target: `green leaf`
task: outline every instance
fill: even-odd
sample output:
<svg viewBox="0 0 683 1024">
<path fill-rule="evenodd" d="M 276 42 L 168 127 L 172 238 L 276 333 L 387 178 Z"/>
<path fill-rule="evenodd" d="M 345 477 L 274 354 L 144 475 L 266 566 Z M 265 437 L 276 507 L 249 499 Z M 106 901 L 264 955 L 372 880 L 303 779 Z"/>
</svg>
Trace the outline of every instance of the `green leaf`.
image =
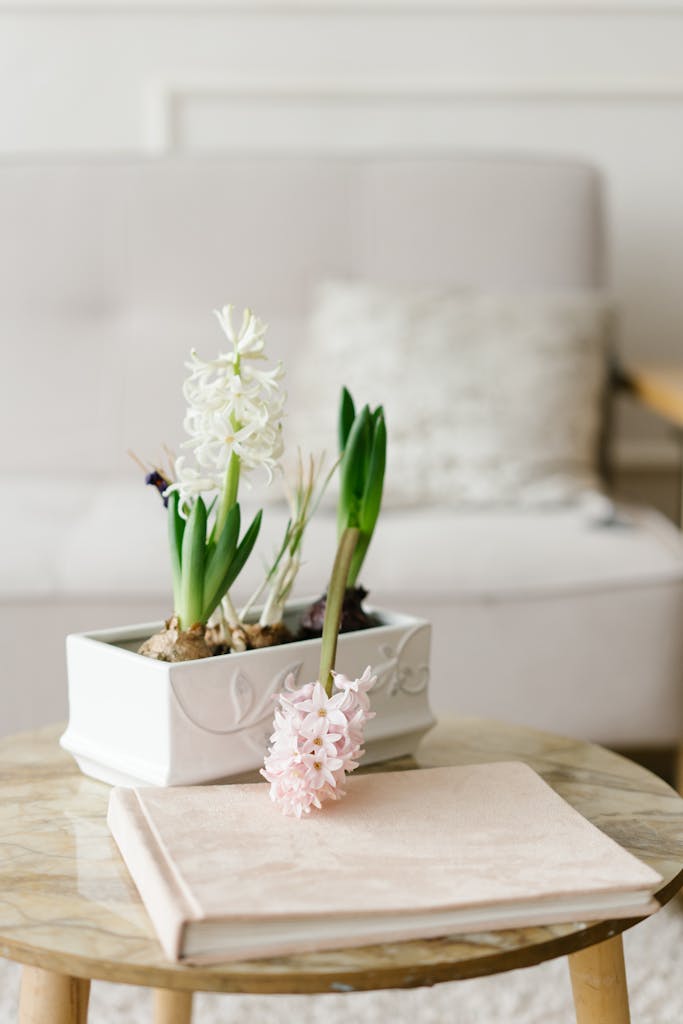
<svg viewBox="0 0 683 1024">
<path fill-rule="evenodd" d="M 371 427 L 373 435 L 364 483 L 364 490 L 359 509 L 359 524 L 361 533 L 352 558 L 347 582 L 349 587 L 354 586 L 364 561 L 380 512 L 386 463 L 386 450 L 387 440 L 386 427 L 383 410 L 380 405 L 371 416 Z"/>
<path fill-rule="evenodd" d="M 181 557 L 183 536 L 185 528 L 185 521 L 179 511 L 180 497 L 178 491 L 174 491 L 169 495 L 167 512 L 169 549 L 171 562 L 174 604 L 174 611 L 178 609 L 180 602 L 181 580 Z"/>
<path fill-rule="evenodd" d="M 207 592 L 203 610 L 205 620 L 209 617 L 222 598 L 228 591 L 240 573 L 251 553 L 259 533 L 263 511 L 259 510 L 255 516 L 234 553 L 230 564 L 225 568 L 225 572 L 216 588 L 211 593 Z M 233 507 L 239 508 L 239 504 Z"/>
<path fill-rule="evenodd" d="M 356 414 L 353 399 L 348 389 L 344 386 L 341 393 L 339 411 L 338 436 L 340 453 L 344 453 L 348 439 Z"/>
<path fill-rule="evenodd" d="M 240 527 L 240 507 L 237 502 L 230 510 L 227 517 L 221 534 L 216 543 L 207 545 L 207 555 L 204 576 L 203 599 L 204 612 L 214 593 L 220 586 L 232 562 L 236 550 Z"/>
<path fill-rule="evenodd" d="M 368 408 L 368 415 L 365 430 L 365 444 L 363 450 L 363 462 L 362 477 L 363 481 L 362 492 L 364 493 L 368 477 L 374 432 L 374 416 L 371 410 Z"/>
<path fill-rule="evenodd" d="M 337 508 L 338 534 L 340 538 L 346 528 L 356 528 L 360 531 L 350 565 L 348 585 L 353 585 L 362 565 L 380 512 L 386 463 L 387 434 L 383 407 L 379 406 L 372 412 L 367 404 L 355 417 L 353 399 L 345 386 L 341 395 L 339 417 L 339 438 L 342 455 L 340 462 L 340 490 Z"/>
<path fill-rule="evenodd" d="M 224 592 L 230 588 L 242 570 L 248 559 L 252 551 L 258 536 L 260 530 L 263 511 L 259 510 L 254 517 L 248 529 L 245 533 L 236 551 L 229 574 L 228 581 L 225 586 Z"/>
<path fill-rule="evenodd" d="M 347 527 L 357 527 L 359 508 L 364 489 L 364 469 L 368 455 L 368 446 L 370 438 L 370 408 L 366 405 L 354 421 L 340 465 L 340 490 L 338 502 L 338 530 L 340 534 Z"/>
<path fill-rule="evenodd" d="M 181 569 L 180 606 L 177 610 L 182 629 L 188 629 L 197 622 L 203 621 L 203 593 L 207 516 L 206 507 L 202 498 L 198 497 L 193 506 L 187 521 L 182 542 Z"/>
<path fill-rule="evenodd" d="M 359 517 L 361 530 L 366 533 L 372 534 L 380 511 L 386 463 L 386 453 L 387 435 L 383 412 L 381 408 L 377 411 L 381 414 L 375 419 L 375 428 L 367 476 L 365 482 L 365 489 L 361 502 Z"/>
</svg>

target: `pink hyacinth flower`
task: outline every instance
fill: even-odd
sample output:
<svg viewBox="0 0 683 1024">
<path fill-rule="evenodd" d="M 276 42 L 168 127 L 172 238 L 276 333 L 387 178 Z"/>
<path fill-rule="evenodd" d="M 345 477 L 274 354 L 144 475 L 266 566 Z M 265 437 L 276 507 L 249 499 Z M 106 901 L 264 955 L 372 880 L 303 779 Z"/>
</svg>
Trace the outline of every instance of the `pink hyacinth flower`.
<svg viewBox="0 0 683 1024">
<path fill-rule="evenodd" d="M 335 693 L 328 697 L 321 683 L 307 683 L 297 689 L 292 674 L 286 678 L 284 690 L 278 695 L 270 746 L 261 773 L 270 784 L 270 797 L 284 813 L 298 817 L 320 808 L 325 800 L 337 800 L 344 794 L 343 783 L 347 774 L 355 769 L 361 756 L 364 728 L 368 719 L 374 716 L 367 695 L 375 681 L 369 666 L 360 678 L 352 680 L 341 674 L 333 673 Z"/>
</svg>

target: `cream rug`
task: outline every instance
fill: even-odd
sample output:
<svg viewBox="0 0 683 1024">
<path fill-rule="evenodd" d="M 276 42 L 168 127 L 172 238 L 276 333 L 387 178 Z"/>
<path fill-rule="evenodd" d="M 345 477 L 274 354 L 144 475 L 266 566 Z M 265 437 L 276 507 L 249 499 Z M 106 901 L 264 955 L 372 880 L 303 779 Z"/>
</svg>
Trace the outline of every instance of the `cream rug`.
<svg viewBox="0 0 683 1024">
<path fill-rule="evenodd" d="M 344 1024 L 472 1024 L 571 1024 L 574 1020 L 567 966 L 562 959 L 536 967 L 493 977 L 439 985 L 430 989 L 319 996 L 257 996 L 200 994 L 195 997 L 194 1024 Z M 624 935 L 633 1024 L 680 1024 L 683 1020 L 683 903 L 679 899 L 663 911 Z M 95 982 L 92 988 L 89 1019 L 92 1024 L 152 1024 L 152 1012 L 150 994 L 132 987 Z M 0 959 L 0 1024 L 16 1024 L 20 969 Z"/>
</svg>

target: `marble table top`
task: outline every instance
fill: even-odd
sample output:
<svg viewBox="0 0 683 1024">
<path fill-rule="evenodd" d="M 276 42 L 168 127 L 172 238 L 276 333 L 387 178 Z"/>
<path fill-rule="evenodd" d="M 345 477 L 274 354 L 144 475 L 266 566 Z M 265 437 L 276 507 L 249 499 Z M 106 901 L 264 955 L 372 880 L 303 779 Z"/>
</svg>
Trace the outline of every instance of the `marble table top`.
<svg viewBox="0 0 683 1024">
<path fill-rule="evenodd" d="M 264 993 L 339 992 L 387 987 L 411 987 L 531 965 L 599 942 L 632 925 L 634 921 L 570 924 L 464 935 L 202 968 L 178 966 L 166 961 L 133 884 L 109 834 L 105 818 L 110 787 L 82 775 L 73 760 L 58 747 L 58 726 L 0 740 L 0 956 L 67 974 L 162 988 Z M 519 727 L 472 719 L 443 720 L 424 740 L 415 759 L 421 767 L 521 759 L 540 773 L 559 793 L 601 829 L 660 873 L 664 883 L 657 897 L 663 905 L 683 884 L 683 800 L 659 778 L 624 758 L 593 745 Z M 413 759 L 392 763 L 391 768 L 416 767 Z"/>
</svg>

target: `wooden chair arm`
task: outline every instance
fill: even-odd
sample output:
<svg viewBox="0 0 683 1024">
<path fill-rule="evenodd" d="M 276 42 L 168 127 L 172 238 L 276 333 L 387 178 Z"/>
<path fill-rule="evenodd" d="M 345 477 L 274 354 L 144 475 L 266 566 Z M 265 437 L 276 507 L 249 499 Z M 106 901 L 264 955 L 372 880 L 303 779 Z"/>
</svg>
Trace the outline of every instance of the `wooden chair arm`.
<svg viewBox="0 0 683 1024">
<path fill-rule="evenodd" d="M 655 412 L 677 428 L 683 429 L 683 366 L 642 365 L 618 368 L 614 374 L 614 382 L 616 386 L 627 391 L 645 407 Z"/>
</svg>

